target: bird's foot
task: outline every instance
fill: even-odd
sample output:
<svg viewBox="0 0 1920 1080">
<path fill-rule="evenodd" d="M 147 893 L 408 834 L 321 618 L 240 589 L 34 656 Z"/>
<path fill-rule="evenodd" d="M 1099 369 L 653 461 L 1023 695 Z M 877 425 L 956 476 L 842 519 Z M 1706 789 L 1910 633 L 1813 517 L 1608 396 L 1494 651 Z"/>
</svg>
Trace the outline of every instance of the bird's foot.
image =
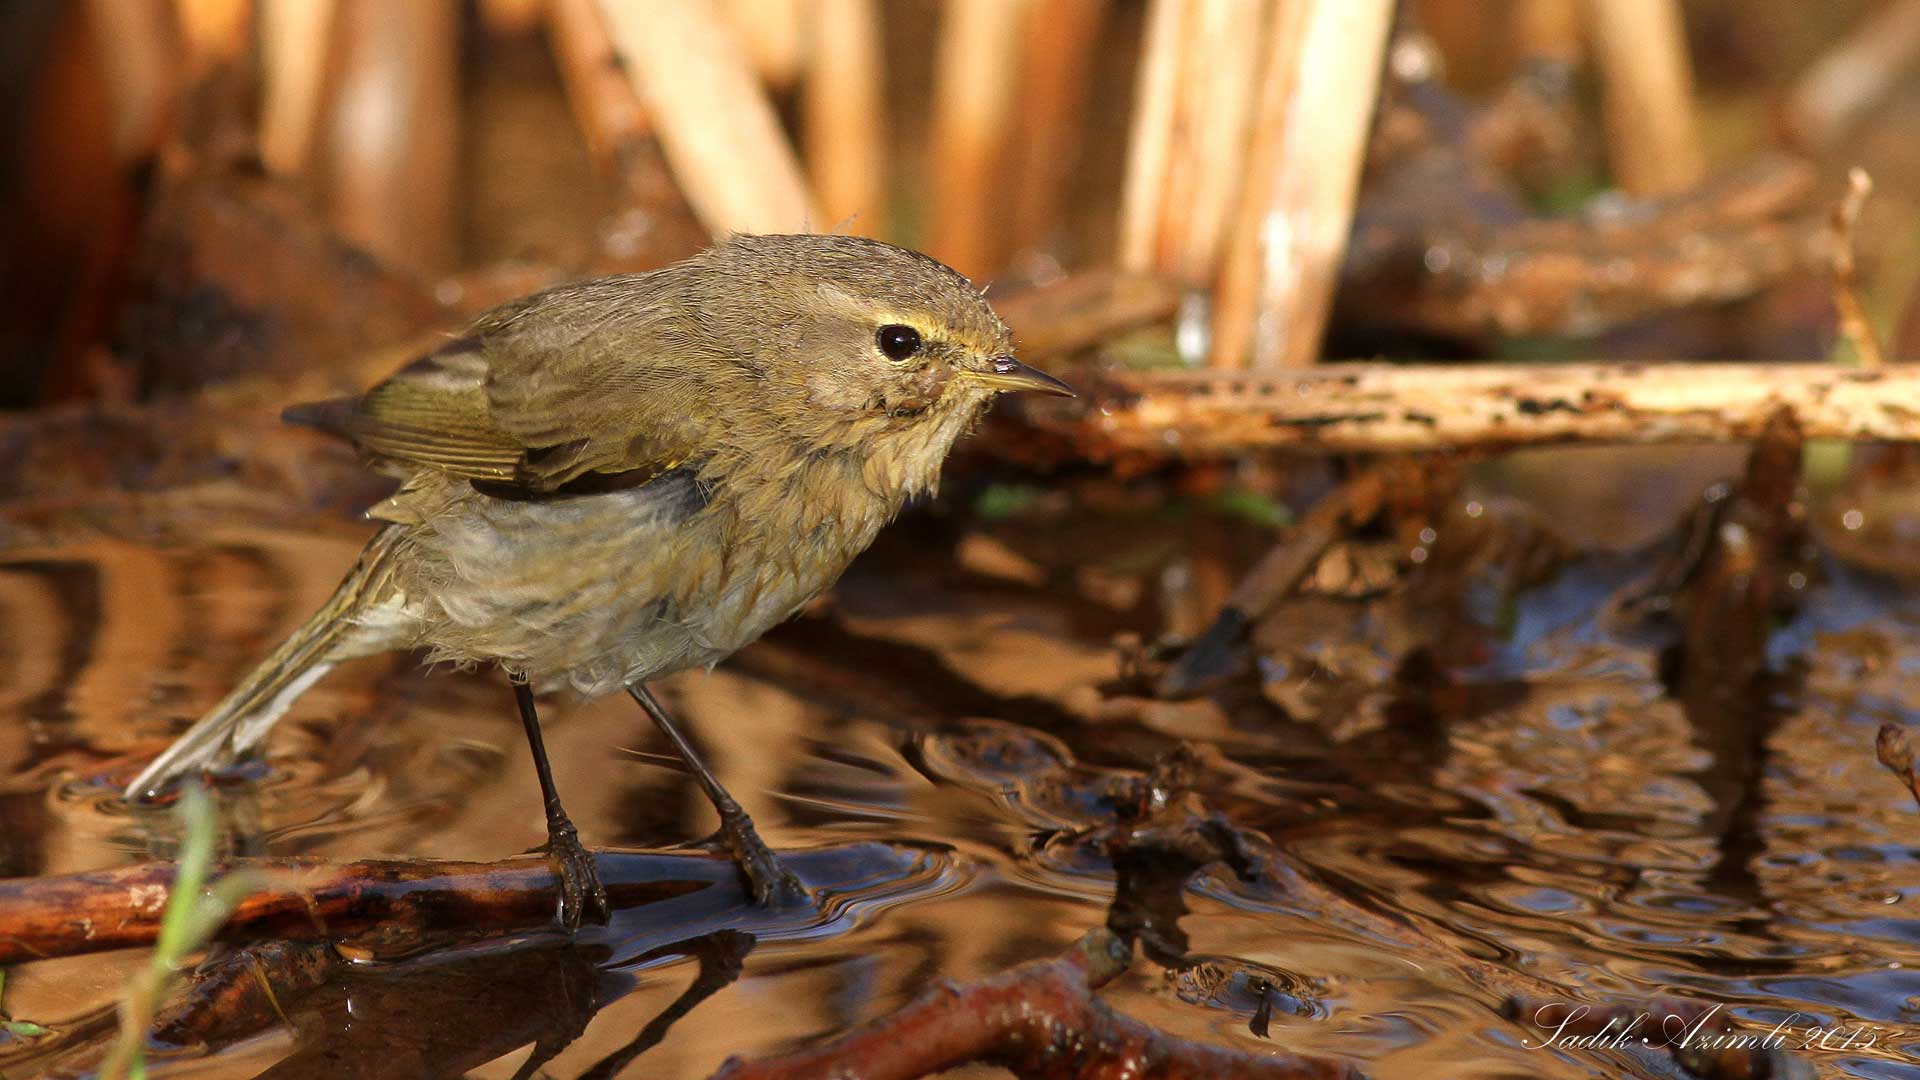
<svg viewBox="0 0 1920 1080">
<path fill-rule="evenodd" d="M 572 824 L 563 819 L 550 825 L 546 854 L 560 887 L 560 899 L 556 915 L 557 923 L 570 934 L 584 924 L 606 925 L 611 918 L 607 894 L 599 878 L 593 856 L 581 843 Z"/>
<path fill-rule="evenodd" d="M 770 908 L 782 907 L 792 903 L 811 903 L 811 896 L 795 875 L 784 867 L 758 835 L 749 816 L 742 810 L 722 818 L 720 836 L 742 874 L 757 905 Z"/>
</svg>

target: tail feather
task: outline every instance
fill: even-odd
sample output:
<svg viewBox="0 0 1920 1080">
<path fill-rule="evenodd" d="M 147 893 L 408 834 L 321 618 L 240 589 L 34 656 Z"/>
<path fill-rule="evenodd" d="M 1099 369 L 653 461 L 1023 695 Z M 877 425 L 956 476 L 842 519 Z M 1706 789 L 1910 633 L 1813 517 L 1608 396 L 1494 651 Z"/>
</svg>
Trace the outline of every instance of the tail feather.
<svg viewBox="0 0 1920 1080">
<path fill-rule="evenodd" d="M 367 634 L 354 618 L 377 587 L 387 579 L 390 559 L 401 530 L 389 526 L 376 536 L 327 603 L 261 662 L 239 684 L 133 780 L 124 793 L 129 801 L 153 797 L 177 778 L 221 765 L 260 742 L 300 695 L 341 660 L 376 651 L 387 645 L 364 640 Z"/>
</svg>

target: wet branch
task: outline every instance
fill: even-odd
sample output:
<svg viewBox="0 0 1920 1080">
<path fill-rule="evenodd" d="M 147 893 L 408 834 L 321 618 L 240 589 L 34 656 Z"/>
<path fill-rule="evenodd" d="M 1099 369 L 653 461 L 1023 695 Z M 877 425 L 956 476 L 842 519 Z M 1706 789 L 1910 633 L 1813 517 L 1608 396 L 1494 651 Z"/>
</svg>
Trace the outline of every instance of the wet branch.
<svg viewBox="0 0 1920 1080">
<path fill-rule="evenodd" d="M 1273 1053 L 1254 1055 L 1177 1038 L 1113 1011 L 1090 992 L 1127 969 L 1132 948 L 1106 929 L 1095 929 L 1061 957 L 1025 963 L 1001 975 L 974 984 L 937 986 L 896 1012 L 825 1043 L 754 1063 L 731 1059 L 715 1076 L 715 1080 L 796 1080 L 854 1075 L 870 1080 L 911 1080 L 972 1061 L 990 1061 L 1025 1077 L 1086 1078 L 1146 1074 L 1142 1063 L 1152 1063 L 1151 1075 L 1161 1080 L 1314 1080 L 1362 1076 L 1345 1063 Z"/>
<path fill-rule="evenodd" d="M 1012 402 L 1008 412 L 1021 420 L 1029 437 L 1008 433 L 1001 451 L 1024 456 L 1053 454 L 1104 460 L 1136 456 L 1205 458 L 1257 451 L 1392 452 L 1584 442 L 1652 443 L 1742 441 L 1757 437 L 1778 410 L 1790 407 L 1807 438 L 1920 441 L 1920 371 L 1896 366 L 1874 371 L 1821 363 L 1576 363 L 1452 365 L 1334 364 L 1288 373 L 1080 371 L 1066 374 L 1080 398 Z M 1065 446 L 1036 448 L 1034 434 Z"/>
<path fill-rule="evenodd" d="M 241 900 L 217 938 L 228 941 L 274 938 L 298 941 L 341 939 L 374 929 L 390 939 L 440 930 L 476 931 L 542 927 L 552 920 L 558 899 L 555 878 L 543 858 L 519 858 L 486 863 L 399 860 L 328 863 L 315 859 L 237 859 L 214 867 L 215 877 L 247 870 L 265 875 L 267 886 Z M 154 944 L 174 880 L 176 864 L 151 862 L 98 872 L 0 882 L 0 965 Z M 595 854 L 614 905 L 625 908 L 720 886 L 738 889 L 730 862 L 700 855 L 600 852 Z"/>
</svg>

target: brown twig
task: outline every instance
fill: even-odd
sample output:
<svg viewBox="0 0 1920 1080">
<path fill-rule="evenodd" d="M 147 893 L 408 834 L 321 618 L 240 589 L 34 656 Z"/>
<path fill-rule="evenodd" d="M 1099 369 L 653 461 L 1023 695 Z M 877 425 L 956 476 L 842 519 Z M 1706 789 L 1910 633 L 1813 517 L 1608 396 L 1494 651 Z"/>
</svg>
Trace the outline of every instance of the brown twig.
<svg viewBox="0 0 1920 1080">
<path fill-rule="evenodd" d="M 1865 201 L 1873 190 L 1872 177 L 1863 169 L 1857 166 L 1849 170 L 1847 193 L 1833 209 L 1830 221 L 1830 231 L 1833 243 L 1832 264 L 1836 305 L 1841 333 L 1850 344 L 1861 365 L 1868 368 L 1879 368 L 1885 364 L 1885 356 L 1860 296 L 1855 243 L 1858 219 Z"/>
<path fill-rule="evenodd" d="M 1876 741 L 1876 756 L 1879 762 L 1906 784 L 1916 800 L 1916 804 L 1920 806 L 1920 766 L 1916 765 L 1915 757 L 1904 726 L 1889 723 L 1880 726 Z"/>
<path fill-rule="evenodd" d="M 536 928 L 551 922 L 558 896 L 552 871 L 543 860 L 523 858 L 487 863 L 425 861 L 373 861 L 333 863 L 310 859 L 244 859 L 214 867 L 214 877 L 246 869 L 268 875 L 268 886 L 240 901 L 218 937 L 221 941 L 272 938 L 303 941 L 341 939 L 375 928 L 383 935 L 406 935 L 451 928 L 469 929 Z M 0 965 L 147 945 L 155 942 L 177 867 L 158 861 L 91 873 L 0 882 Z M 601 852 L 595 855 L 615 906 L 632 906 L 735 883 L 734 867 L 726 860 L 695 855 Z"/>
<path fill-rule="evenodd" d="M 937 987 L 890 1015 L 822 1044 L 755 1062 L 729 1060 L 714 1080 L 798 1080 L 859 1074 L 865 1080 L 911 1080 L 967 1062 L 984 1061 L 1000 1064 L 1022 1076 L 1076 1078 L 1152 1075 L 1159 1080 L 1310 1080 L 1359 1077 L 1361 1073 L 1344 1063 L 1273 1053 L 1258 1056 L 1176 1038 L 1111 1010 L 1090 992 L 1127 969 L 1132 948 L 1106 929 L 1095 929 L 1061 957 L 1029 962 L 998 976 L 970 985 Z"/>
<path fill-rule="evenodd" d="M 1211 458 L 1255 451 L 1386 452 L 1578 442 L 1652 443 L 1734 441 L 1753 438 L 1780 407 L 1791 407 L 1808 438 L 1920 442 L 1920 376 L 1898 365 L 1875 371 L 1829 364 L 1678 363 L 1661 365 L 1570 363 L 1546 365 L 1408 365 L 1340 364 L 1290 374 L 1084 371 L 1064 373 L 1080 398 L 1013 402 L 1008 409 L 1030 429 L 1065 442 L 1068 455 L 1102 461 L 1124 456 Z"/>
</svg>

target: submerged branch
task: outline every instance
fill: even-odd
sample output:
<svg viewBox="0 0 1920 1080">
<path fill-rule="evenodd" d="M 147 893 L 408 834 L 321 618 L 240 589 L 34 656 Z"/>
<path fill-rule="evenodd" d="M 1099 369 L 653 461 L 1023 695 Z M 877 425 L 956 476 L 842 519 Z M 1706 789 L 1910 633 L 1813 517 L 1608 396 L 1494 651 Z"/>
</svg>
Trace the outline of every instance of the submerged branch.
<svg viewBox="0 0 1920 1080">
<path fill-rule="evenodd" d="M 1920 370 L 1894 366 L 1875 371 L 1822 363 L 1581 363 L 1452 365 L 1331 364 L 1299 372 L 1265 373 L 1079 371 L 1065 374 L 1080 398 L 1014 402 L 1010 410 L 1028 430 L 1027 439 L 1009 431 L 1008 454 L 1109 460 L 1135 456 L 1203 458 L 1259 451 L 1332 452 L 1396 452 L 1577 442 L 1653 443 L 1739 441 L 1755 438 L 1779 409 L 1790 408 L 1807 438 L 1920 442 Z M 1035 432 L 1066 445 L 1043 449 L 1032 445 Z"/>
<path fill-rule="evenodd" d="M 758 1062 L 728 1061 L 714 1080 L 793 1080 L 858 1075 L 869 1080 L 912 1080 L 971 1061 L 999 1063 L 1019 1075 L 1068 1078 L 1149 1075 L 1165 1080 L 1327 1080 L 1362 1076 L 1345 1063 L 1276 1053 L 1256 1055 L 1181 1039 L 1114 1012 L 1090 992 L 1127 969 L 1132 948 L 1105 928 L 1089 932 L 1063 956 L 1030 962 L 976 984 L 937 986 L 894 1013 L 822 1044 Z"/>
</svg>

